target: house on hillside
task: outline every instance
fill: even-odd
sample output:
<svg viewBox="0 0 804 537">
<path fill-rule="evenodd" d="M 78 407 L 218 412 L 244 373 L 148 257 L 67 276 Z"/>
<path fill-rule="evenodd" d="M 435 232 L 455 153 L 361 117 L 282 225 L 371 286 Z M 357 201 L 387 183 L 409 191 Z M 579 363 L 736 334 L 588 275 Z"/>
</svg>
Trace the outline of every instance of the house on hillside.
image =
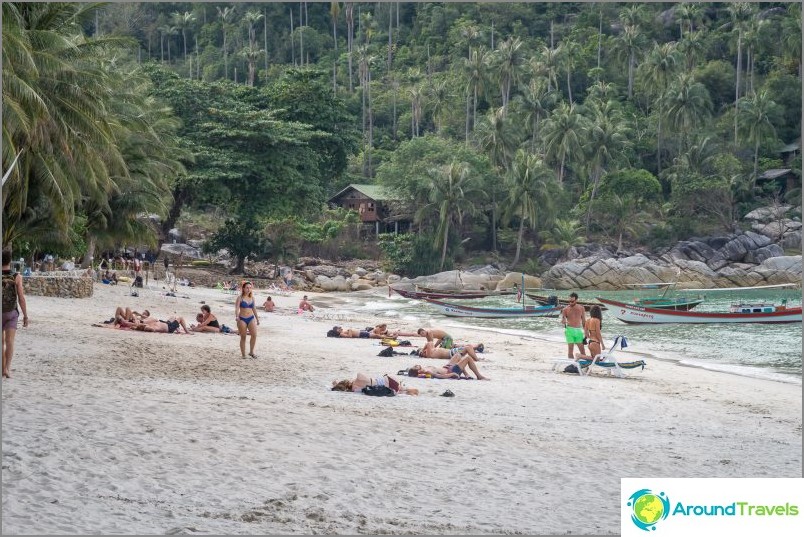
<svg viewBox="0 0 804 537">
<path fill-rule="evenodd" d="M 402 201 L 398 199 L 387 189 L 380 185 L 356 184 L 350 184 L 328 200 L 328 206 L 333 207 L 340 207 L 357 211 L 365 228 L 371 228 L 375 234 L 384 233 L 401 233 L 410 231 L 413 217 L 413 210 Z"/>
</svg>

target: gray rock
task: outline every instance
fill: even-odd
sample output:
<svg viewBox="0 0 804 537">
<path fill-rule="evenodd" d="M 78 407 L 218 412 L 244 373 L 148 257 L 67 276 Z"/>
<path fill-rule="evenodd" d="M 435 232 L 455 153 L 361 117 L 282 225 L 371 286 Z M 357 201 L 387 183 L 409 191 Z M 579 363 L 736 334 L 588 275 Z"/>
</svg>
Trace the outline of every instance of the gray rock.
<svg viewBox="0 0 804 537">
<path fill-rule="evenodd" d="M 361 277 L 365 276 L 368 272 L 367 270 L 361 267 L 357 267 L 354 272 L 360 277 Z"/>
<path fill-rule="evenodd" d="M 394 274 L 390 274 L 387 278 L 387 282 L 390 284 L 396 283 L 400 281 L 401 279 L 400 275 Z"/>
<path fill-rule="evenodd" d="M 784 255 L 784 250 L 778 244 L 771 244 L 752 251 L 747 254 L 745 260 L 750 263 L 756 263 L 758 264 L 770 258 Z"/>
<path fill-rule="evenodd" d="M 802 230 L 797 230 L 785 234 L 782 241 L 781 246 L 786 249 L 795 249 L 802 250 Z"/>
<path fill-rule="evenodd" d="M 360 279 L 351 283 L 351 290 L 356 291 L 370 290 L 374 288 L 373 282 L 364 279 Z"/>
<path fill-rule="evenodd" d="M 789 205 L 776 206 L 778 207 L 771 206 L 759 208 L 748 213 L 744 218 L 748 220 L 753 220 L 761 222 L 768 222 L 774 219 L 778 219 L 793 208 Z"/>
</svg>

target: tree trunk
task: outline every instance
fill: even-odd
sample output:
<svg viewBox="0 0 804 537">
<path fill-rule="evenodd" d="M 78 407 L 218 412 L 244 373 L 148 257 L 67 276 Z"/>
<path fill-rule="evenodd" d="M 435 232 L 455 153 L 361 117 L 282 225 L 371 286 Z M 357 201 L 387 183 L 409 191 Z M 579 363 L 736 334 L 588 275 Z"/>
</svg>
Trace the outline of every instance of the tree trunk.
<svg viewBox="0 0 804 537">
<path fill-rule="evenodd" d="M 629 101 L 633 96 L 633 92 L 634 70 L 634 53 L 632 50 L 629 56 L 628 71 L 628 95 Z"/>
<path fill-rule="evenodd" d="M 183 46 L 183 50 L 184 60 L 186 64 L 187 58 L 187 52 L 186 37 L 186 33 L 184 28 L 182 28 Z"/>
<path fill-rule="evenodd" d="M 290 13 L 290 37 L 291 47 L 292 59 L 291 63 L 295 66 L 295 43 L 294 39 L 292 35 L 294 27 L 293 22 L 293 11 L 291 8 Z"/>
<path fill-rule="evenodd" d="M 447 248 L 448 239 L 449 225 L 449 220 L 447 220 L 445 227 L 444 235 L 443 240 L 441 260 L 440 267 L 440 271 L 443 271 L 445 260 Z"/>
<path fill-rule="evenodd" d="M 596 170 L 593 175 L 593 189 L 591 193 L 590 198 L 589 205 L 586 218 L 586 230 L 588 235 L 590 225 L 591 213 L 593 209 L 593 204 L 598 186 L 601 174 L 599 170 Z"/>
<path fill-rule="evenodd" d="M 269 65 L 268 60 L 268 56 L 267 25 L 267 10 L 268 9 L 264 8 L 264 14 L 263 12 L 264 20 L 264 47 L 265 61 L 264 60 L 266 75 L 267 76 Z"/>
<path fill-rule="evenodd" d="M 738 104 L 740 93 L 741 68 L 742 66 L 742 51 L 741 47 L 742 41 L 742 30 L 739 30 L 738 39 L 736 74 L 735 93 L 735 106 L 734 129 L 734 142 L 736 147 L 738 140 L 738 125 L 737 121 L 738 113 Z"/>
<path fill-rule="evenodd" d="M 227 42 L 227 37 L 225 27 L 225 21 L 223 24 L 223 52 L 225 68 L 225 74 L 224 79 L 228 79 L 228 65 Z"/>
<path fill-rule="evenodd" d="M 470 115 L 471 97 L 471 93 L 467 91 L 466 108 L 465 133 L 465 142 L 468 146 L 469 140 Z"/>
<path fill-rule="evenodd" d="M 87 249 L 82 261 L 80 268 L 85 269 L 89 267 L 91 262 L 94 257 L 94 253 L 96 248 L 96 237 L 90 233 L 87 238 Z"/>
<path fill-rule="evenodd" d="M 755 144 L 755 150 L 754 161 L 752 181 L 752 187 L 756 186 L 757 177 L 758 169 L 758 154 L 760 142 L 758 135 Z"/>
<path fill-rule="evenodd" d="M 164 243 L 164 239 L 168 237 L 169 232 L 174 226 L 180 215 L 184 205 L 190 201 L 190 196 L 188 191 L 178 185 L 174 187 L 173 196 L 173 202 L 168 212 L 166 219 L 162 222 L 161 229 L 161 235 L 158 239 L 158 244 L 157 251 L 161 250 L 161 247 Z"/>
<path fill-rule="evenodd" d="M 509 270 L 513 270 L 514 266 L 518 263 L 520 257 L 521 249 L 522 242 L 524 233 L 524 225 L 525 219 L 521 218 L 519 227 L 515 257 Z"/>
</svg>

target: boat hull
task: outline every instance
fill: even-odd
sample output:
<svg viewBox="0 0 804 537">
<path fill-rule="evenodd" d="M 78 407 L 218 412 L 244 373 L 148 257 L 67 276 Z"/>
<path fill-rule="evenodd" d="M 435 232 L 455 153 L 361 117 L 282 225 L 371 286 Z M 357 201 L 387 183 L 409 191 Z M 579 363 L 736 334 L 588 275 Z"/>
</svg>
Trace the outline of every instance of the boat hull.
<svg viewBox="0 0 804 537">
<path fill-rule="evenodd" d="M 549 296 L 526 293 L 527 297 L 542 305 L 550 305 L 550 298 Z M 603 310 L 607 309 L 604 305 L 597 302 L 585 301 L 579 301 L 577 303 L 583 306 L 587 312 L 590 311 L 591 307 L 597 305 Z M 568 299 L 558 298 L 558 305 L 562 307 L 569 305 Z"/>
<path fill-rule="evenodd" d="M 496 296 L 501 296 L 513 294 L 509 292 L 471 292 L 451 293 L 445 292 L 441 293 L 437 292 L 411 291 L 391 288 L 396 292 L 405 298 L 418 299 L 456 299 L 461 300 L 486 298 Z"/>
<path fill-rule="evenodd" d="M 732 324 L 755 323 L 783 323 L 802 322 L 802 307 L 787 308 L 779 311 L 760 313 L 699 312 L 695 311 L 671 310 L 645 307 L 601 298 L 597 299 L 609 307 L 609 313 L 621 321 L 632 324 L 665 324 L 674 323 L 697 324 Z"/>
<path fill-rule="evenodd" d="M 485 318 L 510 318 L 533 317 L 557 317 L 560 313 L 561 307 L 540 306 L 536 307 L 529 306 L 524 309 L 520 307 L 510 308 L 481 308 L 452 304 L 433 299 L 424 299 L 430 304 L 436 308 L 439 312 L 447 316 L 454 317 Z"/>
</svg>

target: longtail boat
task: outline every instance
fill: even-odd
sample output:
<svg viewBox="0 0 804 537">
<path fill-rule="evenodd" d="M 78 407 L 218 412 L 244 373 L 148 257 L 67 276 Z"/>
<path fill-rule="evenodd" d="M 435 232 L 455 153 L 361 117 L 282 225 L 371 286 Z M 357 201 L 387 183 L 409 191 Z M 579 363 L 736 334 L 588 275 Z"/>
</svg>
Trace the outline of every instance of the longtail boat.
<svg viewBox="0 0 804 537">
<path fill-rule="evenodd" d="M 562 308 L 557 306 L 523 306 L 502 308 L 480 307 L 475 307 L 453 304 L 434 299 L 425 298 L 424 300 L 433 306 L 441 313 L 447 316 L 454 317 L 489 318 L 507 318 L 530 317 L 557 317 L 560 313 Z"/>
<path fill-rule="evenodd" d="M 787 306 L 786 300 L 778 304 L 767 301 L 749 301 L 743 300 L 731 304 L 728 311 L 715 312 L 663 309 L 622 302 L 598 297 L 599 301 L 609 306 L 609 314 L 626 323 L 639 324 L 661 324 L 674 323 L 697 324 L 706 324 L 767 323 L 802 323 L 802 306 Z M 749 289 L 761 289 L 785 287 L 796 287 L 790 284 L 737 288 L 706 289 L 707 293 L 722 291 L 743 291 Z"/>
<path fill-rule="evenodd" d="M 568 299 L 558 297 L 554 295 L 547 296 L 545 295 L 539 295 L 530 293 L 526 293 L 527 297 L 542 305 L 555 305 L 563 307 L 569 305 Z M 587 312 L 591 309 L 591 307 L 596 305 L 601 308 L 601 311 L 607 309 L 604 305 L 596 301 L 588 301 L 578 300 L 577 303 L 583 306 Z"/>
<path fill-rule="evenodd" d="M 460 300 L 485 298 L 489 297 L 511 295 L 516 293 L 512 291 L 458 291 L 454 292 L 446 291 L 418 291 L 397 289 L 392 287 L 393 290 L 404 297 L 414 299 L 456 299 Z"/>
</svg>

